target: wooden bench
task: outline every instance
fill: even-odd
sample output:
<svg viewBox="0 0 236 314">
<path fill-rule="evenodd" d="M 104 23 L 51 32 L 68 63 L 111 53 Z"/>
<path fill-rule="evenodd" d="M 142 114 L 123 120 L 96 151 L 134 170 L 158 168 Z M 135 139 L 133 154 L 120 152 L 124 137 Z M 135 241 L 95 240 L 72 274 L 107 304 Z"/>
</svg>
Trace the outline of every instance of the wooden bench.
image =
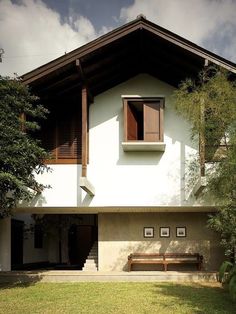
<svg viewBox="0 0 236 314">
<path fill-rule="evenodd" d="M 202 268 L 203 258 L 203 256 L 198 253 L 133 253 L 128 256 L 128 271 L 131 271 L 132 265 L 135 264 L 158 264 L 163 265 L 163 270 L 166 271 L 168 270 L 168 265 L 173 264 L 192 264 L 196 265 L 199 272 Z"/>
</svg>

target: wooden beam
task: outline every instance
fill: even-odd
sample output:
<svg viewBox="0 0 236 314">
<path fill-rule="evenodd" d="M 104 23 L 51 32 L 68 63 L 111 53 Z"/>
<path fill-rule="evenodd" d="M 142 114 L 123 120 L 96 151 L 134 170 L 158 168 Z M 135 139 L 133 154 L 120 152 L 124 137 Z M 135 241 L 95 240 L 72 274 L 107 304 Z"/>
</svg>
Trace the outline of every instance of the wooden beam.
<svg viewBox="0 0 236 314">
<path fill-rule="evenodd" d="M 76 59 L 76 66 L 81 78 L 83 85 L 85 85 L 87 90 L 87 94 L 89 98 L 91 104 L 92 103 L 94 102 L 94 98 L 88 86 L 88 81 L 84 73 L 81 62 L 79 59 Z"/>
<path fill-rule="evenodd" d="M 63 89 L 63 86 L 71 85 L 71 83 L 75 81 L 78 77 L 78 73 L 74 73 L 69 76 L 67 76 L 61 79 L 57 80 L 52 83 L 46 84 L 45 85 L 43 88 L 40 88 L 40 93 L 45 93 L 49 91 L 54 91 L 58 89 L 61 90 Z"/>
<path fill-rule="evenodd" d="M 87 165 L 88 147 L 88 139 L 87 141 L 88 135 L 87 131 L 88 129 L 88 124 L 87 120 L 88 110 L 88 97 L 87 88 L 84 86 L 82 89 L 81 93 L 82 99 L 82 177 L 86 177 L 87 175 Z"/>
<path fill-rule="evenodd" d="M 57 92 L 57 96 L 61 96 L 70 92 L 71 94 L 72 90 L 76 89 L 78 92 L 78 90 L 81 86 L 82 85 L 80 81 L 79 83 L 75 84 L 72 84 L 66 88 L 64 88 L 61 92 Z"/>
</svg>

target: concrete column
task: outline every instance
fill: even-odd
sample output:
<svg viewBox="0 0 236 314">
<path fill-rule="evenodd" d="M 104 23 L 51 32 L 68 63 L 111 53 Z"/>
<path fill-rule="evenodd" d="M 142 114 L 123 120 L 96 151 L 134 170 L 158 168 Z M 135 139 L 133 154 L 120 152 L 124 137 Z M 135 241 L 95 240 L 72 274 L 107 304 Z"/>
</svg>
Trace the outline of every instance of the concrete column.
<svg viewBox="0 0 236 314">
<path fill-rule="evenodd" d="M 10 271 L 11 269 L 11 219 L 9 216 L 8 218 L 2 219 L 0 219 L 0 271 Z"/>
</svg>

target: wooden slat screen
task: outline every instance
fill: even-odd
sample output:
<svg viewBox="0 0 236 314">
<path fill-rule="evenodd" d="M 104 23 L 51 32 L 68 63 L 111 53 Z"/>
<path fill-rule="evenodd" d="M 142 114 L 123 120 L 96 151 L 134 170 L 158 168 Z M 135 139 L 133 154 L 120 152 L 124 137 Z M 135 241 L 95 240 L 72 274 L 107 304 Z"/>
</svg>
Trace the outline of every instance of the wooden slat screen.
<svg viewBox="0 0 236 314">
<path fill-rule="evenodd" d="M 43 147 L 51 153 L 52 159 L 46 161 L 49 163 L 81 163 L 81 149 L 82 151 L 81 142 L 81 116 L 80 112 L 74 108 L 70 108 L 70 110 L 65 110 L 57 108 L 57 110 L 50 110 L 50 115 L 46 122 L 42 127 L 40 138 L 41 138 Z"/>
</svg>

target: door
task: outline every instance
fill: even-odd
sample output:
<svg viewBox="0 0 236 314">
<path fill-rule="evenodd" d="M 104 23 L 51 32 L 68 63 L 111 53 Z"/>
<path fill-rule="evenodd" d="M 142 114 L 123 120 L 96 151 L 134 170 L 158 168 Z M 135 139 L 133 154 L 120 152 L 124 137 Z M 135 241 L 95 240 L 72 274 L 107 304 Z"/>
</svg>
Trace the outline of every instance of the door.
<svg viewBox="0 0 236 314">
<path fill-rule="evenodd" d="M 81 270 L 92 246 L 93 242 L 94 233 L 93 226 L 73 225 L 72 225 L 69 230 L 69 255 L 70 263 L 73 265 L 78 265 L 79 270 L 80 268 Z"/>
<path fill-rule="evenodd" d="M 12 269 L 15 269 L 23 265 L 23 239 L 24 223 L 23 221 L 12 219 L 11 222 L 11 261 Z"/>
</svg>

